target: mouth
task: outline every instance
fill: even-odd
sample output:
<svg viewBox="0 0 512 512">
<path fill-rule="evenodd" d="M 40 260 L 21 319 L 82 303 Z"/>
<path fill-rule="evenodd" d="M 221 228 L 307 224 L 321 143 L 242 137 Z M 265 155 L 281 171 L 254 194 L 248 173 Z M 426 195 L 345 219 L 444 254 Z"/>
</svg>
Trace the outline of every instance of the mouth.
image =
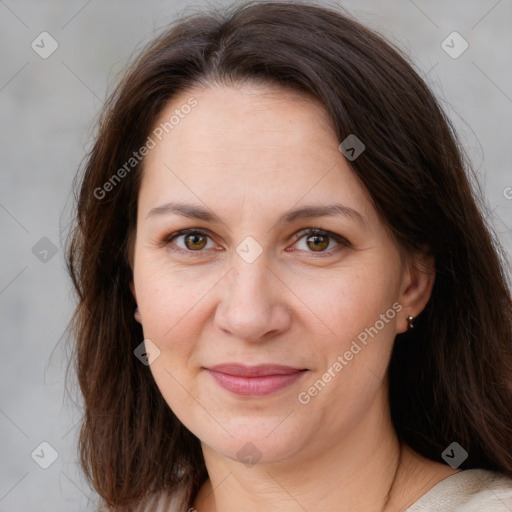
<svg viewBox="0 0 512 512">
<path fill-rule="evenodd" d="M 308 370 L 279 365 L 265 365 L 249 366 L 237 364 L 223 364 L 214 366 L 210 368 L 205 368 L 213 378 L 215 382 L 223 388 L 235 394 L 243 396 L 263 396 L 271 394 L 291 385 L 301 378 Z"/>
</svg>

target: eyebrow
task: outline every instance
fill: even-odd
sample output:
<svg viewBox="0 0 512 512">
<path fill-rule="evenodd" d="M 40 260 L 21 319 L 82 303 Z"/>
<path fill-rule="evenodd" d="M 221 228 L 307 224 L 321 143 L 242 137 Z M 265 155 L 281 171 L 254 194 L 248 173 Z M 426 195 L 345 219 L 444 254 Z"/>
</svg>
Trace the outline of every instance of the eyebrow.
<svg viewBox="0 0 512 512">
<path fill-rule="evenodd" d="M 335 216 L 343 216 L 351 218 L 366 227 L 365 218 L 357 211 L 349 207 L 339 204 L 333 204 L 331 205 L 309 205 L 305 206 L 285 212 L 279 217 L 276 223 L 280 223 L 289 224 L 299 219 L 318 217 Z M 202 207 L 178 202 L 171 202 L 152 208 L 147 214 L 146 219 L 155 216 L 174 214 L 193 219 L 216 223 L 224 223 L 220 217 L 208 210 Z"/>
</svg>

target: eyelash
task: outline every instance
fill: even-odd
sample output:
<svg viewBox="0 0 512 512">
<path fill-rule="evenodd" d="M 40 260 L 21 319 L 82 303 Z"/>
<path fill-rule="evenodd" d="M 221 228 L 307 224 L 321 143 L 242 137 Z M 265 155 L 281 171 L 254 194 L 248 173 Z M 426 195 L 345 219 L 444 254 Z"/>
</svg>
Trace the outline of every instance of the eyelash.
<svg viewBox="0 0 512 512">
<path fill-rule="evenodd" d="M 295 235 L 295 243 L 305 237 L 313 235 L 318 235 L 326 237 L 333 240 L 343 247 L 351 247 L 350 242 L 340 235 L 329 231 L 317 228 L 307 228 L 309 229 L 302 230 Z M 211 238 L 207 232 L 194 228 L 181 230 L 165 237 L 163 241 L 163 246 L 167 246 L 176 238 L 192 234 L 204 235 Z M 310 254 L 316 254 L 313 256 L 306 256 L 310 258 L 327 257 L 331 257 L 338 246 L 337 246 L 327 251 L 321 251 L 316 253 L 313 251 L 305 251 Z M 201 250 L 193 251 L 174 247 L 174 248 L 170 249 L 174 252 L 180 253 L 191 257 L 195 257 L 197 252 L 198 256 L 205 251 Z"/>
</svg>

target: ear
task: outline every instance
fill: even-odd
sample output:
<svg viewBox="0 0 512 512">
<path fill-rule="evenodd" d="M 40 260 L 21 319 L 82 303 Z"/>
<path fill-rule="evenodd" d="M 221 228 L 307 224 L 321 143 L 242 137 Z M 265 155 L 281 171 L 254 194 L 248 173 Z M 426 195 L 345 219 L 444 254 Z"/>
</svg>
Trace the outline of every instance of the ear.
<svg viewBox="0 0 512 512">
<path fill-rule="evenodd" d="M 408 316 L 417 317 L 424 309 L 430 298 L 435 279 L 435 258 L 426 252 L 416 254 L 408 257 L 407 266 L 402 279 L 401 293 L 399 302 L 402 306 L 401 315 L 397 322 L 397 333 L 405 332 L 409 327 L 407 319 Z"/>
<path fill-rule="evenodd" d="M 138 306 L 137 305 L 134 312 L 134 316 L 135 320 L 139 323 L 143 323 L 141 321 L 141 315 Z M 137 301 L 135 289 L 133 281 L 131 281 L 129 287 L 130 285 L 130 289 L 135 301 L 137 304 Z"/>
</svg>

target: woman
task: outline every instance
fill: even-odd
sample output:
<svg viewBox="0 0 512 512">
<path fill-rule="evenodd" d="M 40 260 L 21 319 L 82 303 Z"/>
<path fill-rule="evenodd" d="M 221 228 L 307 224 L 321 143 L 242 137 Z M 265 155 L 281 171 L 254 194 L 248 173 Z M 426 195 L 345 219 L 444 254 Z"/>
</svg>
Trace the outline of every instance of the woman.
<svg viewBox="0 0 512 512">
<path fill-rule="evenodd" d="M 332 10 L 302 3 L 258 2 L 235 7 L 225 14 L 203 13 L 180 21 L 143 50 L 106 105 L 96 141 L 80 177 L 77 219 L 68 250 L 68 266 L 80 300 L 72 324 L 76 338 L 75 364 L 86 408 L 79 442 L 82 466 L 108 510 L 213 511 L 321 510 L 382 511 L 512 511 L 512 301 L 498 245 L 477 204 L 453 129 L 430 91 L 397 49 L 350 18 Z"/>
</svg>

